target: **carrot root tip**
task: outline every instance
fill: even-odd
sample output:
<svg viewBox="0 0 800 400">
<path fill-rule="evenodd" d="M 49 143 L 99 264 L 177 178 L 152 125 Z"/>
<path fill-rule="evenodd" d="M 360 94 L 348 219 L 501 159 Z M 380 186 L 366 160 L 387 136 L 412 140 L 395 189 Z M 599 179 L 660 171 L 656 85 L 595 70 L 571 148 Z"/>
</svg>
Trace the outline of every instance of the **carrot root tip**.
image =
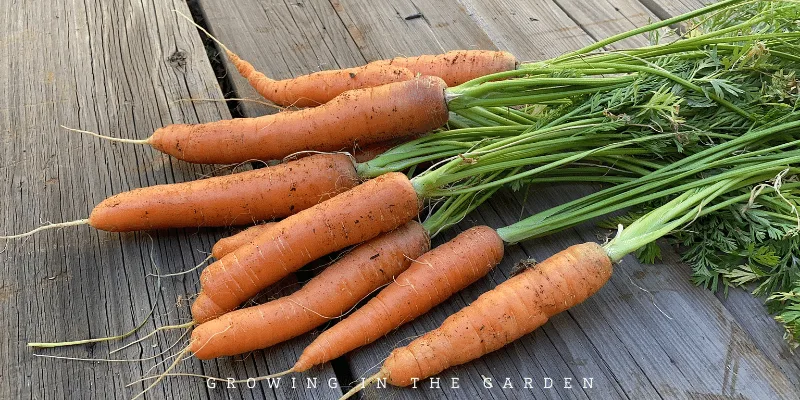
<svg viewBox="0 0 800 400">
<path fill-rule="evenodd" d="M 151 332 L 143 337 L 132 342 L 119 348 L 113 350 L 108 353 L 113 354 L 118 352 L 135 344 L 143 341 L 161 331 L 176 329 L 190 328 L 195 325 L 195 321 L 191 321 L 183 324 L 175 325 L 163 326 L 155 329 Z"/>
<path fill-rule="evenodd" d="M 25 237 L 33 235 L 41 231 L 53 229 L 58 229 L 66 227 L 74 226 L 83 225 L 89 224 L 90 219 L 83 219 L 79 220 L 66 222 L 44 225 L 25 233 L 4 236 L 0 236 L 0 239 L 16 239 Z"/>
<path fill-rule="evenodd" d="M 381 371 L 373 375 L 354 387 L 342 396 L 339 400 L 345 400 L 353 396 L 357 393 L 363 389 L 368 385 L 381 379 L 385 378 L 385 374 Z"/>
<path fill-rule="evenodd" d="M 186 356 L 190 351 L 190 347 L 187 346 L 179 353 L 171 365 L 166 369 L 164 373 L 160 374 L 154 382 L 147 387 L 131 399 L 134 400 L 141 397 L 146 393 L 153 388 L 171 372 Z"/>
<path fill-rule="evenodd" d="M 148 274 L 148 276 L 152 276 L 158 278 L 171 277 L 183 275 L 188 274 L 198 269 L 208 262 L 213 256 L 213 254 L 209 254 L 207 257 L 195 266 L 189 269 L 180 272 L 165 274 Z"/>
<path fill-rule="evenodd" d="M 106 140 L 123 143 L 136 144 L 150 144 L 150 138 L 144 139 L 132 139 L 120 138 L 104 135 L 99 134 L 95 132 L 67 127 L 63 125 L 59 125 L 64 129 L 74 132 L 87 134 Z"/>
</svg>

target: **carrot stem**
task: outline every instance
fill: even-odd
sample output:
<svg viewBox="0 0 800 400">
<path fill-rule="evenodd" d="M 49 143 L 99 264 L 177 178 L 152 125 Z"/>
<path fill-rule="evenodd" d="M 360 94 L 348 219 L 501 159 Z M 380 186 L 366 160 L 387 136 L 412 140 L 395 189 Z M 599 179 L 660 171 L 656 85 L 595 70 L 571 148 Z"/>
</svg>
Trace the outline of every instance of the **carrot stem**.
<svg viewBox="0 0 800 400">
<path fill-rule="evenodd" d="M 643 217 L 638 219 L 628 227 L 620 232 L 613 240 L 603 246 L 612 262 L 619 262 L 624 256 L 657 239 L 667 234 L 673 230 L 697 217 L 703 206 L 707 204 L 718 196 L 728 191 L 740 182 L 736 178 L 719 182 L 702 189 L 698 188 L 684 193 L 656 210 L 647 214 Z"/>
<path fill-rule="evenodd" d="M 725 179 L 732 179 L 738 176 L 753 176 L 756 181 L 761 180 L 784 169 L 787 164 L 800 161 L 800 150 L 784 151 L 789 147 L 795 147 L 800 144 L 800 139 L 749 152 L 738 152 L 743 148 L 768 136 L 800 131 L 800 121 L 793 121 L 764 129 L 754 130 L 731 141 L 716 145 L 704 151 L 670 164 L 639 179 L 594 193 L 577 200 L 557 206 L 497 231 L 508 242 L 515 242 L 542 235 L 571 226 L 604 214 L 666 196 L 687 191 Z M 676 183 L 705 171 L 725 167 L 739 166 L 733 169 L 710 177 L 681 184 Z M 767 155 L 775 151 L 777 155 Z"/>
</svg>

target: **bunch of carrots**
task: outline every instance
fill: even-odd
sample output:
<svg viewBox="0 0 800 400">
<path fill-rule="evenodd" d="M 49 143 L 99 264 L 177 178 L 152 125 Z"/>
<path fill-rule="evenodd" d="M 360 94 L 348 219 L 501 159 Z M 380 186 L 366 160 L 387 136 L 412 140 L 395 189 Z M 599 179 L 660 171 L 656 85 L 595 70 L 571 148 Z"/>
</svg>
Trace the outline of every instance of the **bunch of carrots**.
<svg viewBox="0 0 800 400">
<path fill-rule="evenodd" d="M 567 249 L 504 282 L 443 322 L 441 326 L 393 352 L 370 382 L 381 379 L 399 387 L 485 355 L 536 329 L 556 314 L 578 304 L 597 292 L 611 276 L 613 264 L 629 253 L 653 254 L 655 239 L 671 236 L 693 244 L 701 237 L 680 228 L 717 219 L 736 219 L 731 207 L 743 203 L 760 213 L 758 223 L 743 223 L 763 245 L 786 257 L 795 254 L 800 215 L 796 210 L 800 117 L 796 109 L 800 6 L 792 2 L 726 0 L 686 14 L 630 31 L 547 61 L 521 64 L 509 53 L 492 51 L 459 51 L 438 55 L 376 61 L 361 67 L 317 73 L 283 81 L 270 80 L 221 44 L 235 67 L 262 96 L 282 106 L 303 107 L 266 116 L 160 128 L 145 140 L 121 139 L 90 133 L 106 139 L 146 145 L 191 163 L 232 163 L 293 158 L 274 166 L 191 182 L 142 188 L 112 196 L 96 206 L 87 219 L 44 226 L 6 239 L 22 237 L 47 229 L 85 224 L 108 231 L 258 224 L 215 244 L 209 257 L 217 259 L 200 273 L 201 289 L 192 306 L 192 322 L 168 328 L 192 328 L 191 339 L 165 372 L 154 377 L 143 393 L 171 374 L 176 365 L 190 353 L 200 359 L 228 356 L 268 347 L 306 333 L 348 312 L 366 297 L 375 296 L 315 339 L 285 374 L 301 372 L 372 342 L 417 317 L 485 275 L 503 259 L 504 245 L 537 237 L 629 207 L 630 214 L 614 239 L 604 245 L 585 243 Z M 602 181 L 608 189 L 531 216 L 505 228 L 474 227 L 433 249 L 430 238 L 456 223 L 502 187 L 518 188 L 530 183 Z M 800 275 L 789 271 L 745 275 L 719 268 L 717 274 L 743 283 L 761 280 L 791 339 L 798 339 Z M 347 252 L 295 293 L 259 305 L 240 307 L 262 290 L 317 259 L 348 248 Z M 641 33 L 651 33 L 652 45 L 607 53 L 603 47 Z M 380 155 L 357 162 L 347 151 L 373 146 Z M 661 35 L 667 26 L 692 20 L 687 33 Z M 31 347 L 55 347 L 109 338 L 57 343 L 31 343 Z M 756 231 L 774 226 L 767 243 Z M 715 256 L 735 251 L 719 246 Z M 421 223 L 416 220 L 424 209 L 428 216 Z M 735 249 L 747 246 L 743 237 Z M 795 220 L 798 230 L 786 228 Z"/>
</svg>

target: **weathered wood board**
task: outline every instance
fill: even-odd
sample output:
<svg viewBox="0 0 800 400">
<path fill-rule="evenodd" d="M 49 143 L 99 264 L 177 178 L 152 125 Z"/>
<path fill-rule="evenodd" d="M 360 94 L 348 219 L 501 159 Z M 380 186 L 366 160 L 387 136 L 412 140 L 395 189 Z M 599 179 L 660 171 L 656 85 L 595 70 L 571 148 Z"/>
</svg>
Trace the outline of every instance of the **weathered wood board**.
<svg viewBox="0 0 800 400">
<path fill-rule="evenodd" d="M 170 123 L 211 121 L 231 117 L 224 103 L 179 101 L 188 98 L 223 98 L 196 29 L 170 10 L 176 9 L 188 14 L 184 1 L 166 1 L 81 3 L 63 2 L 19 2 L 0 15 L 0 47 L 7 56 L 0 64 L 0 103 L 1 144 L 0 233 L 26 231 L 47 221 L 57 222 L 85 218 L 95 204 L 111 194 L 138 187 L 196 179 L 215 171 L 210 167 L 196 167 L 170 159 L 146 147 L 111 143 L 61 129 L 59 124 L 129 138 L 145 138 L 157 128 Z M 162 356 L 134 363 L 83 362 L 34 357 L 35 354 L 104 359 L 117 343 L 36 351 L 24 347 L 27 342 L 77 339 L 114 335 L 130 330 L 155 306 L 154 318 L 144 326 L 146 331 L 190 318 L 187 299 L 198 291 L 197 272 L 181 278 L 164 279 L 159 290 L 149 272 L 176 272 L 198 264 L 222 231 L 190 229 L 162 232 L 126 234 L 104 233 L 85 226 L 45 232 L 24 240 L 1 243 L 0 306 L 0 398 L 130 398 L 142 387 L 124 387 L 146 373 L 163 370 Z M 226 377 L 265 374 L 286 368 L 308 337 L 265 352 L 214 362 L 186 361 L 178 369 Z M 146 398 L 228 398 L 226 389 L 207 389 L 204 381 L 167 379 Z M 340 391 L 275 389 L 260 384 L 251 390 L 236 392 L 235 397 L 244 398 L 334 398 Z M 167 348 L 180 337 L 174 331 L 115 355 L 111 358 L 148 358 L 162 351 L 172 355 L 186 343 L 182 339 L 174 349 Z M 329 366 L 316 371 L 322 379 L 333 375 Z"/>
<path fill-rule="evenodd" d="M 660 19 L 665 19 L 685 13 L 697 9 L 715 2 L 712 0 L 677 0 L 673 1 L 651 0 L 641 0 L 641 3 L 649 9 Z"/>
</svg>

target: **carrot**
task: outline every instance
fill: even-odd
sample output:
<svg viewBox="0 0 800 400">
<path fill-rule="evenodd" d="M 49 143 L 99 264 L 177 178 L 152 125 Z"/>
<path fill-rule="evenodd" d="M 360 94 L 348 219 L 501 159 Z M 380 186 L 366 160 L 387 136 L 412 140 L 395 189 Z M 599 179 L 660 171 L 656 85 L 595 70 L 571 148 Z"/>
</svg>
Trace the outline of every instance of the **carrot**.
<svg viewBox="0 0 800 400">
<path fill-rule="evenodd" d="M 280 159 L 297 152 L 310 150 L 323 151 L 337 151 L 359 145 L 365 145 L 426 132 L 443 126 L 448 120 L 448 113 L 444 92 L 446 85 L 441 79 L 433 77 L 423 77 L 371 88 L 353 90 L 343 93 L 327 103 L 317 108 L 283 112 L 254 118 L 240 118 L 193 125 L 175 124 L 160 128 L 149 138 L 134 143 L 149 144 L 156 149 L 185 161 L 197 163 L 236 163 L 255 159 L 264 160 Z"/>
<path fill-rule="evenodd" d="M 311 107 L 326 103 L 340 94 L 349 90 L 373 87 L 395 82 L 410 80 L 416 75 L 433 76 L 442 78 L 448 86 L 455 86 L 481 76 L 515 69 L 517 65 L 515 57 L 508 52 L 479 50 L 458 50 L 436 55 L 425 55 L 413 57 L 399 57 L 388 60 L 378 60 L 359 67 L 336 70 L 321 71 L 286 80 L 273 80 L 258 71 L 248 62 L 226 49 L 226 53 L 230 61 L 257 92 L 270 101 L 283 106 Z"/>
<path fill-rule="evenodd" d="M 442 78 L 449 87 L 456 86 L 476 78 L 495 73 L 513 70 L 517 67 L 518 63 L 515 57 L 510 53 L 503 51 L 475 50 L 455 50 L 443 54 L 433 55 L 423 55 L 415 57 L 398 57 L 382 62 L 388 65 L 407 68 L 415 73 L 430 76 L 436 76 Z"/>
<path fill-rule="evenodd" d="M 233 235 L 222 238 L 216 242 L 212 248 L 212 256 L 217 259 L 220 259 L 224 256 L 240 247 L 247 244 L 261 234 L 265 232 L 275 225 L 275 222 L 269 222 L 249 227 Z"/>
<path fill-rule="evenodd" d="M 412 79 L 417 75 L 441 77 L 449 86 L 455 86 L 482 76 L 516 69 L 519 64 L 511 53 L 500 51 L 478 50 L 455 50 L 443 54 L 408 57 L 397 57 L 392 59 L 373 61 L 363 66 L 337 70 L 321 71 L 284 80 L 273 80 L 258 71 L 248 62 L 242 59 L 204 28 L 196 23 L 189 17 L 177 11 L 176 12 L 204 33 L 224 50 L 229 60 L 254 89 L 265 98 L 281 106 L 311 107 L 326 103 L 340 94 L 350 90 L 368 88 Z"/>
<path fill-rule="evenodd" d="M 410 268 L 398 276 L 396 280 L 358 310 L 323 333 L 307 346 L 291 371 L 300 372 L 345 354 L 361 346 L 371 343 L 402 325 L 418 317 L 485 275 L 503 259 L 503 242 L 493 229 L 486 226 L 478 226 L 463 232 L 450 241 L 439 246 L 419 257 Z"/>
<path fill-rule="evenodd" d="M 389 282 L 411 265 L 412 261 L 427 251 L 431 245 L 426 230 L 417 221 L 411 221 L 400 228 L 367 241 L 356 247 L 335 263 L 324 270 L 295 293 L 263 304 L 230 312 L 220 317 L 201 324 L 193 331 L 190 345 L 195 356 L 202 359 L 239 354 L 271 346 L 305 333 L 322 324 L 345 313 L 372 292 Z"/>
<path fill-rule="evenodd" d="M 27 236 L 42 230 L 85 224 L 101 230 L 117 232 L 140 230 L 187 227 L 245 225 L 254 221 L 281 218 L 301 211 L 358 185 L 359 179 L 350 158 L 342 154 L 319 154 L 269 167 L 196 181 L 139 188 L 109 197 L 94 207 L 88 219 L 43 226 L 23 234 L 0 237 L 8 239 Z"/>
<path fill-rule="evenodd" d="M 312 107 L 327 103 L 340 94 L 350 90 L 380 86 L 385 84 L 410 80 L 416 75 L 410 70 L 404 67 L 386 64 L 369 64 L 358 67 L 336 70 L 321 71 L 284 80 L 273 80 L 256 70 L 252 65 L 227 49 L 226 53 L 229 59 L 239 72 L 261 96 L 281 106 Z"/>
<path fill-rule="evenodd" d="M 401 226 L 416 216 L 419 211 L 419 201 L 416 193 L 408 178 L 400 173 L 390 173 L 366 182 L 348 191 L 277 222 L 271 229 L 207 267 L 200 276 L 201 291 L 191 308 L 195 322 L 201 323 L 230 311 L 263 289 L 308 263 L 324 255 L 370 239 Z"/>
<path fill-rule="evenodd" d="M 325 322 L 343 315 L 368 295 L 390 282 L 409 267 L 413 261 L 430 249 L 430 238 L 426 229 L 418 222 L 412 220 L 394 230 L 362 243 L 352 249 L 293 294 L 256 306 L 235 311 L 198 325 L 195 321 L 182 324 L 160 327 L 147 335 L 112 352 L 117 352 L 152 336 L 160 331 L 195 327 L 189 346 L 198 358 L 204 359 L 236 354 L 267 347 L 305 333 Z M 134 330 L 126 335 L 66 342 L 29 342 L 28 347 L 49 348 L 122 339 L 136 332 Z M 274 222 L 255 226 L 239 233 L 237 240 L 251 235 L 254 231 L 270 229 Z"/>
<path fill-rule="evenodd" d="M 480 296 L 477 300 L 446 319 L 440 327 L 421 336 L 404 347 L 395 349 L 385 361 L 380 371 L 366 380 L 364 384 L 382 379 L 395 386 L 408 386 L 415 379 L 425 379 L 450 367 L 468 362 L 498 349 L 543 325 L 550 317 L 580 303 L 599 290 L 609 280 L 612 270 L 612 263 L 604 248 L 592 242 L 569 247 L 535 266 L 513 277 Z M 365 385 L 359 385 L 341 398 L 348 398 Z"/>
<path fill-rule="evenodd" d="M 195 328 L 189 345 L 180 355 L 191 351 L 196 358 L 203 359 L 239 354 L 267 347 L 303 334 L 329 320 L 343 314 L 369 293 L 391 281 L 393 276 L 400 275 L 362 308 L 324 333 L 308 347 L 293 368 L 275 374 L 249 379 L 257 381 L 274 378 L 294 372 L 304 371 L 315 364 L 325 362 L 360 346 L 371 342 L 406 322 L 412 320 L 483 276 L 502 260 L 504 249 L 503 241 L 492 228 L 484 226 L 474 227 L 462 233 L 452 240 L 428 252 L 430 242 L 427 231 L 423 225 L 413 221 L 400 228 L 364 243 L 356 248 L 293 294 L 261 305 L 238 310 L 201 324 Z M 162 374 L 142 379 L 162 379 L 166 376 L 191 376 L 219 380 L 223 379 L 188 373 L 172 373 L 168 370 Z M 313 362 L 307 355 L 318 352 Z"/>
<path fill-rule="evenodd" d="M 254 221 L 284 217 L 310 207 L 355 186 L 359 181 L 351 160 L 347 156 L 339 154 L 320 154 L 310 157 L 265 168 L 190 182 L 141 188 L 118 194 L 107 199 L 94 208 L 90 216 L 90 225 L 99 229 L 112 231 L 153 229 L 181 227 L 240 225 Z"/>
</svg>

